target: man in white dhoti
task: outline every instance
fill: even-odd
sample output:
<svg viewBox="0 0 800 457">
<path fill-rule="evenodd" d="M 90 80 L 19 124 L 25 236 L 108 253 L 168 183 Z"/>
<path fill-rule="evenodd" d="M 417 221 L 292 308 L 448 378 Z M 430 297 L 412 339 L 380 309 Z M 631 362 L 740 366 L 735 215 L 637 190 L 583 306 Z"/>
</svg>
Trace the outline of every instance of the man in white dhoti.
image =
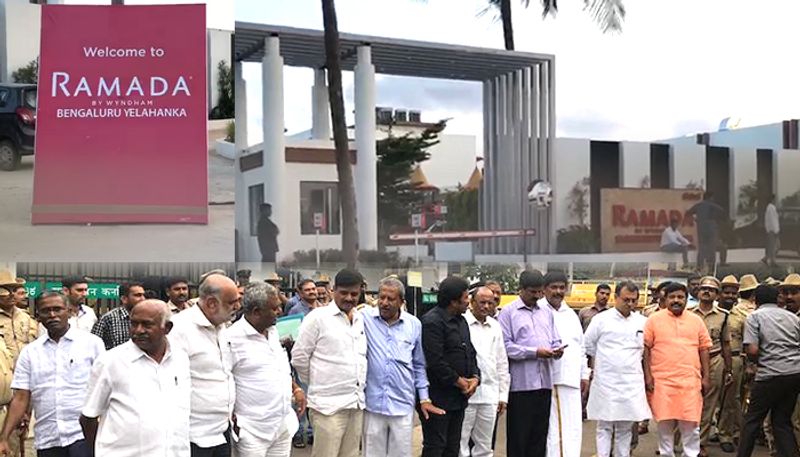
<svg viewBox="0 0 800 457">
<path fill-rule="evenodd" d="M 564 301 L 568 280 L 563 272 L 548 272 L 545 276 L 545 296 L 538 305 L 553 312 L 555 326 L 561 338 L 563 357 L 553 362 L 553 387 L 550 420 L 547 443 L 547 457 L 579 457 L 581 453 L 582 431 L 582 409 L 581 392 L 588 388 L 590 373 L 585 355 L 583 329 L 577 315 Z"/>
<path fill-rule="evenodd" d="M 464 315 L 469 327 L 471 341 L 476 351 L 476 356 L 481 375 L 481 384 L 469 401 L 462 426 L 460 449 L 460 457 L 489 457 L 493 456 L 492 445 L 492 437 L 497 417 L 504 412 L 508 402 L 510 381 L 509 364 L 500 324 L 492 316 L 496 300 L 493 291 L 484 285 L 473 292 L 470 308 Z M 474 445 L 470 451 L 469 445 L 470 439 Z"/>
<path fill-rule="evenodd" d="M 644 329 L 646 318 L 634 310 L 639 298 L 639 287 L 631 281 L 622 281 L 617 284 L 615 292 L 616 300 L 614 309 L 597 315 L 590 324 L 584 337 L 586 353 L 592 359 L 593 377 L 587 408 L 587 418 L 597 421 L 596 444 L 598 457 L 611 457 L 613 435 L 614 457 L 630 457 L 631 437 L 634 423 L 650 418 L 651 414 L 646 396 L 642 360 L 644 345 Z"/>
</svg>

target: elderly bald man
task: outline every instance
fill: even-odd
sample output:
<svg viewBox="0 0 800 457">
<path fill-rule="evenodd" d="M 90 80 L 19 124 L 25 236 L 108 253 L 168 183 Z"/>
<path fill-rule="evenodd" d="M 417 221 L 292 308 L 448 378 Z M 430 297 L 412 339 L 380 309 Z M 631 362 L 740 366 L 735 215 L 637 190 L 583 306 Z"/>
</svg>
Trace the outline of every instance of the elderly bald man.
<svg viewBox="0 0 800 457">
<path fill-rule="evenodd" d="M 230 427 L 232 410 L 235 402 L 235 385 L 231 372 L 230 359 L 223 356 L 223 349 L 228 345 L 224 329 L 240 306 L 241 297 L 235 282 L 222 273 L 205 274 L 199 286 L 199 299 L 197 305 L 183 311 L 172 319 L 174 326 L 169 336 L 172 346 L 182 348 L 189 355 L 191 380 L 190 438 L 192 457 L 229 457 L 231 453 L 230 440 Z"/>
<path fill-rule="evenodd" d="M 145 300 L 132 307 L 130 318 L 131 339 L 101 355 L 93 366 L 88 388 L 87 398 L 80 421 L 87 442 L 97 456 L 113 455 L 120 457 L 151 455 L 174 457 L 186 457 L 190 455 L 189 434 L 190 384 L 189 357 L 184 351 L 169 344 L 167 335 L 174 325 L 170 321 L 171 313 L 167 303 L 160 300 Z M 101 416 L 103 424 L 98 428 L 98 420 Z"/>
</svg>

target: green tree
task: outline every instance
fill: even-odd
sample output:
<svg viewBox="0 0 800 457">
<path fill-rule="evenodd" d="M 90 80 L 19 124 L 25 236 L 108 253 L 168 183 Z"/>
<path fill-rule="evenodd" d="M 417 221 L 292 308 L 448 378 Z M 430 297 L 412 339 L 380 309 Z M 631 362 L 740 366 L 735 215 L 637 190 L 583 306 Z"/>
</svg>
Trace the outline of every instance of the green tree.
<svg viewBox="0 0 800 457">
<path fill-rule="evenodd" d="M 503 287 L 504 293 L 509 294 L 515 294 L 518 290 L 518 280 L 520 269 L 517 265 L 491 264 L 472 264 L 465 267 L 463 272 L 463 276 L 476 279 L 482 282 L 493 280 L 500 282 Z"/>
<path fill-rule="evenodd" d="M 377 158 L 379 242 L 385 242 L 395 227 L 408 225 L 411 214 L 418 212 L 423 202 L 420 193 L 414 189 L 410 181 L 411 173 L 417 165 L 429 159 L 430 155 L 427 149 L 439 143 L 438 135 L 446 126 L 446 121 L 440 121 L 436 125 L 425 130 L 419 136 L 410 132 L 401 136 L 393 136 L 390 129 L 388 137 L 377 142 L 376 152 Z"/>
<path fill-rule="evenodd" d="M 230 119 L 235 117 L 235 104 L 233 92 L 233 75 L 230 67 L 225 60 L 221 60 L 217 66 L 219 74 L 218 75 L 217 85 L 219 93 L 217 105 L 212 110 L 210 114 L 210 119 Z"/>
<path fill-rule="evenodd" d="M 584 8 L 590 12 L 604 33 L 611 31 L 616 32 L 621 31 L 622 25 L 626 12 L 622 0 L 584 0 Z M 499 19 L 502 21 L 505 50 L 515 50 L 514 43 L 512 17 L 511 0 L 488 0 L 489 6 L 487 10 L 494 9 L 499 12 Z M 551 15 L 555 16 L 557 12 L 557 0 L 541 0 L 543 16 Z M 531 2 L 530 0 L 522 0 L 523 6 L 527 8 Z"/>
<path fill-rule="evenodd" d="M 338 191 L 340 199 L 342 226 L 342 249 L 345 260 L 349 268 L 357 267 L 358 259 L 358 230 L 356 216 L 356 205 L 353 173 L 349 150 L 342 85 L 341 54 L 337 17 L 334 0 L 321 0 L 323 16 L 324 37 L 328 86 L 338 179 Z"/>
<path fill-rule="evenodd" d="M 446 230 L 451 231 L 463 231 L 478 230 L 478 190 L 468 190 L 460 189 L 443 194 L 443 201 L 447 208 L 446 226 Z"/>
<path fill-rule="evenodd" d="M 38 79 L 39 65 L 38 58 L 28 63 L 26 66 L 20 68 L 12 73 L 12 80 L 16 83 L 37 84 Z"/>
</svg>

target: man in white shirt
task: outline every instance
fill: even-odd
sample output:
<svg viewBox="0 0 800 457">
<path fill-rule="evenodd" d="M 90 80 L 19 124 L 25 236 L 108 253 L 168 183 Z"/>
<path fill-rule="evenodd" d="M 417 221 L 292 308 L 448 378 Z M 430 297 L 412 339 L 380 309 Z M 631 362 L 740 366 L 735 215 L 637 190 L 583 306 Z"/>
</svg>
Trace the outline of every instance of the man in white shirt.
<svg viewBox="0 0 800 457">
<path fill-rule="evenodd" d="M 89 287 L 87 278 L 83 277 L 67 277 L 62 280 L 62 293 L 67 296 L 67 300 L 70 311 L 70 326 L 89 332 L 90 332 L 98 319 L 94 310 L 90 307 L 86 305 Z"/>
<path fill-rule="evenodd" d="M 168 278 L 165 284 L 165 291 L 169 300 L 168 303 L 171 313 L 176 314 L 190 306 L 189 297 L 189 290 L 188 281 L 185 277 L 174 277 Z"/>
<path fill-rule="evenodd" d="M 169 335 L 170 342 L 173 348 L 182 349 L 188 354 L 190 362 L 191 387 L 190 438 L 192 457 L 230 457 L 230 424 L 235 395 L 235 387 L 230 368 L 230 360 L 222 355 L 227 344 L 223 330 L 240 306 L 240 296 L 235 282 L 222 274 L 214 273 L 205 277 L 200 284 L 198 305 L 187 308 L 172 318 L 173 328 Z"/>
<path fill-rule="evenodd" d="M 777 253 L 779 246 L 779 241 L 780 225 L 779 216 L 775 202 L 775 195 L 773 194 L 770 199 L 765 211 L 764 221 L 766 234 L 765 256 L 761 261 L 772 266 L 775 265 Z"/>
<path fill-rule="evenodd" d="M 587 408 L 588 419 L 597 421 L 596 442 L 598 456 L 611 456 L 613 435 L 614 457 L 630 457 L 633 424 L 652 417 L 646 397 L 642 364 L 644 345 L 644 326 L 647 319 L 635 310 L 639 297 L 639 287 L 631 281 L 621 281 L 616 285 L 615 296 L 616 302 L 613 310 L 596 315 L 590 324 L 584 337 L 586 352 L 592 361 L 593 377 Z"/>
<path fill-rule="evenodd" d="M 552 376 L 553 386 L 547 447 L 548 457 L 580 457 L 582 434 L 582 392 L 588 388 L 590 374 L 585 355 L 583 329 L 577 315 L 564 300 L 567 288 L 568 280 L 563 272 L 554 271 L 545 274 L 545 297 L 539 301 L 539 307 L 552 310 L 555 327 L 561 339 L 563 349 L 563 356 L 553 362 Z"/>
<path fill-rule="evenodd" d="M 469 327 L 471 341 L 476 351 L 477 362 L 481 373 L 481 384 L 469 401 L 462 425 L 460 452 L 461 457 L 486 457 L 492 455 L 492 439 L 496 418 L 505 411 L 508 401 L 510 379 L 508 359 L 500 325 L 491 315 L 494 311 L 495 295 L 490 288 L 483 286 L 473 292 L 470 308 L 464 315 Z M 470 438 L 474 445 L 470 452 L 469 444 Z"/>
<path fill-rule="evenodd" d="M 234 408 L 235 430 L 240 440 L 233 445 L 239 457 L 287 457 L 291 454 L 291 439 L 298 427 L 298 416 L 305 413 L 306 402 L 304 393 L 293 381 L 287 353 L 281 344 L 275 323 L 281 312 L 281 303 L 278 290 L 266 283 L 251 283 L 244 288 L 243 305 L 244 316 L 234 323 L 226 332 L 236 390 L 236 400 Z M 296 411 L 292 407 L 293 402 L 297 405 Z"/>
<path fill-rule="evenodd" d="M 93 454 L 86 442 L 78 421 L 83 404 L 92 364 L 105 350 L 102 340 L 93 334 L 70 326 L 66 298 L 60 291 L 46 291 L 35 300 L 38 317 L 47 330 L 47 334 L 41 336 L 22 350 L 16 364 L 12 386 L 14 393 L 0 437 L 0 455 L 9 455 L 9 437 L 26 415 L 31 405 L 36 419 L 34 427 L 37 455 L 41 457 L 89 457 Z"/>
<path fill-rule="evenodd" d="M 365 405 L 365 388 L 367 365 L 367 342 L 364 330 L 363 317 L 354 309 L 358 304 L 363 278 L 360 273 L 350 270 L 341 270 L 335 277 L 334 284 L 333 301 L 328 305 L 314 309 L 305 317 L 301 325 L 298 338 L 292 349 L 292 364 L 296 370 L 300 380 L 308 385 L 308 403 L 311 421 L 315 431 L 315 441 L 311 457 L 357 457 L 362 436 L 363 412 Z"/>
<path fill-rule="evenodd" d="M 679 221 L 676 217 L 670 220 L 670 226 L 666 227 L 662 233 L 660 244 L 660 249 L 662 252 L 677 253 L 682 253 L 683 264 L 688 264 L 688 250 L 691 243 L 678 231 Z"/>
<path fill-rule="evenodd" d="M 101 355 L 93 366 L 86 400 L 80 421 L 87 442 L 97 456 L 134 457 L 145 456 L 190 457 L 189 435 L 190 383 L 189 359 L 186 353 L 169 345 L 167 336 L 173 325 L 170 321 L 171 313 L 166 303 L 160 300 L 145 300 L 133 306 L 130 316 L 131 339 Z M 98 428 L 98 420 L 101 416 L 103 424 Z"/>
</svg>

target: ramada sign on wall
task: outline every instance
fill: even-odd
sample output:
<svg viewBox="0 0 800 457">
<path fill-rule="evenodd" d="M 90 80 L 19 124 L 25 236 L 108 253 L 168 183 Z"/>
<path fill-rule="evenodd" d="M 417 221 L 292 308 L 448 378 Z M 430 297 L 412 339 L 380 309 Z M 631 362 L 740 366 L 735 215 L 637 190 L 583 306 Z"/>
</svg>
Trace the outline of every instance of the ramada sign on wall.
<svg viewBox="0 0 800 457">
<path fill-rule="evenodd" d="M 102 6 L 44 5 L 42 9 L 41 47 L 32 223 L 207 223 L 207 149 L 205 5 Z"/>
</svg>

